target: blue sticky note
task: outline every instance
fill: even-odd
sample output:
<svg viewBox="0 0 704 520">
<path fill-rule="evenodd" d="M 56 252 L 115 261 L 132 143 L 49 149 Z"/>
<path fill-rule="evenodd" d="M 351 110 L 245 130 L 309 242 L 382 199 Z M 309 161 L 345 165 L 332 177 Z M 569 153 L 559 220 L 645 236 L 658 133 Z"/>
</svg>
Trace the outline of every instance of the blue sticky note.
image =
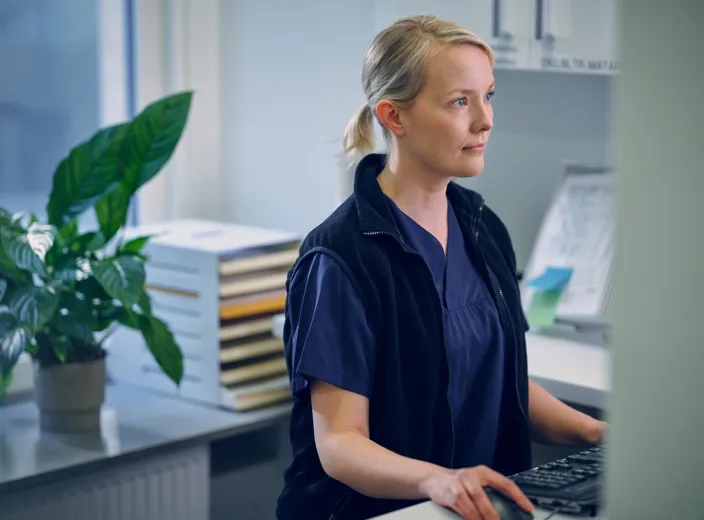
<svg viewBox="0 0 704 520">
<path fill-rule="evenodd" d="M 529 281 L 528 286 L 541 291 L 547 291 L 562 290 L 568 283 L 573 272 L 573 268 L 567 268 L 563 267 L 559 268 L 551 267 L 547 267 L 541 275 Z"/>
</svg>

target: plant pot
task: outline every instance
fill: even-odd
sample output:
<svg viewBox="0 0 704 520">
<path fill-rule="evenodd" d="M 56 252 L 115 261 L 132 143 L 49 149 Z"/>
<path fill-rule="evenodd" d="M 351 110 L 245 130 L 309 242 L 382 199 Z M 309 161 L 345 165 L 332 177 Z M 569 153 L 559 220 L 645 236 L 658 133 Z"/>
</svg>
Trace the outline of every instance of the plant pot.
<svg viewBox="0 0 704 520">
<path fill-rule="evenodd" d="M 105 355 L 97 359 L 86 362 L 72 363 L 42 367 L 35 363 L 34 374 L 35 399 L 40 413 L 40 428 L 44 431 L 59 433 L 73 433 L 100 430 L 100 411 L 104 401 L 106 377 Z"/>
</svg>

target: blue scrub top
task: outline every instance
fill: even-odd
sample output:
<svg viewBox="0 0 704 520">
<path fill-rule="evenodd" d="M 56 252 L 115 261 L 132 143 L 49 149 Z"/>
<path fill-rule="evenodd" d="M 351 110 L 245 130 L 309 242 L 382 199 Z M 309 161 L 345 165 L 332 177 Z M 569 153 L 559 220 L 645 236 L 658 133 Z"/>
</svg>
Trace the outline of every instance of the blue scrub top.
<svg viewBox="0 0 704 520">
<path fill-rule="evenodd" d="M 498 314 L 490 294 L 471 261 L 454 211 L 448 200 L 448 242 L 446 255 L 436 238 L 399 209 L 392 200 L 388 199 L 403 237 L 412 248 L 423 256 L 433 274 L 445 316 L 446 342 L 451 375 L 450 398 L 456 437 L 455 467 L 469 467 L 483 464 L 492 467 L 503 384 L 504 342 Z M 370 398 L 374 376 L 374 362 L 377 343 L 361 299 L 343 270 L 332 257 L 318 252 L 309 265 L 309 269 L 299 270 L 292 279 L 288 293 L 292 339 L 292 364 L 291 385 L 295 399 L 309 399 L 308 385 L 316 379 Z"/>
</svg>

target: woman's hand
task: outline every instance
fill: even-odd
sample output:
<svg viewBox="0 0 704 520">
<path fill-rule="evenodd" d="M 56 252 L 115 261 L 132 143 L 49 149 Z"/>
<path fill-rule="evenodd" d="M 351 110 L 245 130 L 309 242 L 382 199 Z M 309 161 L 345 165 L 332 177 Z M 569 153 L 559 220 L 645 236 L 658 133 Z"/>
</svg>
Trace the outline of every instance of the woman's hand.
<svg viewBox="0 0 704 520">
<path fill-rule="evenodd" d="M 593 446 L 598 445 L 604 442 L 607 428 L 608 426 L 606 422 L 599 420 L 593 419 L 586 422 L 582 430 L 581 440 L 583 444 Z"/>
<path fill-rule="evenodd" d="M 534 509 L 533 505 L 513 481 L 484 466 L 478 466 L 473 468 L 454 470 L 433 474 L 421 483 L 421 492 L 437 504 L 451 509 L 459 514 L 466 520 L 501 520 L 491 504 L 483 488 L 490 487 L 504 493 L 523 509 L 530 512 Z"/>
</svg>

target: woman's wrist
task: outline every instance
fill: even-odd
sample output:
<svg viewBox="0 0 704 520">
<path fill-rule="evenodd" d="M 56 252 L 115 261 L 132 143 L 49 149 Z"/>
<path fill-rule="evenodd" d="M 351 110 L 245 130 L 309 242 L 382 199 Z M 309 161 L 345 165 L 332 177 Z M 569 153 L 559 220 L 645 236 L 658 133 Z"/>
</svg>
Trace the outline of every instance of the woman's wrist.
<svg viewBox="0 0 704 520">
<path fill-rule="evenodd" d="M 428 464 L 428 472 L 422 477 L 421 477 L 418 483 L 418 494 L 424 499 L 430 498 L 430 487 L 434 478 L 441 474 L 450 474 L 453 470 L 439 466 Z"/>
<path fill-rule="evenodd" d="M 590 446 L 594 446 L 600 444 L 603 440 L 604 435 L 606 428 L 606 423 L 602 421 L 589 416 L 585 415 L 585 420 L 581 421 L 580 427 L 577 436 L 579 443 Z"/>
</svg>

